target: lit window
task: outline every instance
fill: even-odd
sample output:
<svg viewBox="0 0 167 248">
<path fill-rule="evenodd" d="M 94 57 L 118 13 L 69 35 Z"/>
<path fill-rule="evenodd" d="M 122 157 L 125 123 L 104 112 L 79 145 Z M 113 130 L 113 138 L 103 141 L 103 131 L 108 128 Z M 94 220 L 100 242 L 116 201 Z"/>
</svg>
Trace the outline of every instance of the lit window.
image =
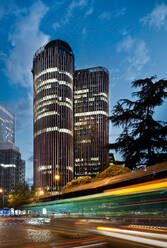
<svg viewBox="0 0 167 248">
<path fill-rule="evenodd" d="M 69 134 L 72 136 L 73 136 L 73 132 L 71 130 L 62 128 L 63 129 L 61 129 L 57 127 L 49 127 L 38 131 L 34 133 L 34 137 L 35 137 L 44 133 L 56 131 Z"/>
<path fill-rule="evenodd" d="M 79 113 L 75 113 L 75 117 L 79 116 L 83 116 L 96 115 L 101 115 L 99 114 L 108 116 L 108 113 L 104 111 L 92 111 L 90 112 L 85 112 Z"/>
<path fill-rule="evenodd" d="M 73 75 L 71 73 L 64 71 L 59 70 L 57 67 L 52 67 L 54 68 L 48 68 L 45 70 L 44 70 L 38 74 L 34 76 L 34 80 L 35 80 L 41 76 L 47 73 L 52 72 L 59 72 L 60 74 L 64 74 L 68 76 L 69 78 L 73 80 Z"/>
</svg>

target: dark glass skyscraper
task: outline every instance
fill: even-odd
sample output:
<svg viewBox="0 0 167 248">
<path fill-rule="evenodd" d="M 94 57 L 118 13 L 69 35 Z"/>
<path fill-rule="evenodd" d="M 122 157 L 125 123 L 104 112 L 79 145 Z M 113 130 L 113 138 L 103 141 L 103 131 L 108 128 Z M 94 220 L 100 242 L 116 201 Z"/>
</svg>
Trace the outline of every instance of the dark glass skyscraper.
<svg viewBox="0 0 167 248">
<path fill-rule="evenodd" d="M 2 145 L 1 143 L 0 148 L 0 188 L 1 186 L 4 190 L 5 194 L 10 193 L 13 189 L 13 187 L 19 183 L 24 183 L 25 181 L 25 161 L 21 159 L 21 155 L 19 151 L 19 148 L 12 144 L 6 144 Z"/>
<path fill-rule="evenodd" d="M 7 144 L 7 143 L 14 144 L 15 140 L 15 118 L 14 114 L 9 111 L 6 107 L 1 104 L 0 105 L 0 143 Z"/>
<path fill-rule="evenodd" d="M 0 188 L 2 188 L 4 192 L 4 194 L 6 194 L 10 193 L 15 185 L 19 183 L 24 183 L 25 181 L 25 161 L 21 159 L 21 155 L 19 151 L 19 148 L 15 146 L 15 115 L 9 111 L 6 107 L 1 104 L 0 105 Z"/>
<path fill-rule="evenodd" d="M 34 183 L 37 188 L 41 188 L 48 192 L 54 192 L 59 190 L 64 185 L 73 178 L 73 98 L 73 82 L 74 60 L 74 56 L 71 47 L 66 42 L 59 40 L 55 40 L 50 42 L 36 52 L 33 61 L 33 69 L 32 69 L 34 84 L 34 161 Z M 60 180 L 56 181 L 55 175 L 60 175 Z"/>
<path fill-rule="evenodd" d="M 74 140 L 75 175 L 75 177 L 86 176 L 86 175 L 93 176 L 102 171 L 108 166 L 108 150 L 106 146 L 109 142 L 109 122 L 108 118 L 109 108 L 108 92 L 109 84 L 109 77 L 108 72 L 105 68 L 101 67 L 94 67 L 96 68 L 91 68 L 79 70 L 75 71 L 74 76 Z"/>
</svg>

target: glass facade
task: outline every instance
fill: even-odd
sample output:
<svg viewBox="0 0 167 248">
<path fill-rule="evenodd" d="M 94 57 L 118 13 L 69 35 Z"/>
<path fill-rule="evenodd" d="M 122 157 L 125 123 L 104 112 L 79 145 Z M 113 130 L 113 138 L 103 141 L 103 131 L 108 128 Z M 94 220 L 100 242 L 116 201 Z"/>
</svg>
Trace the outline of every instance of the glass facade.
<svg viewBox="0 0 167 248">
<path fill-rule="evenodd" d="M 19 151 L 19 148 L 15 146 L 15 118 L 14 114 L 10 112 L 7 108 L 0 104 L 0 187 L 3 188 L 5 194 L 6 194 L 12 191 L 13 187 L 18 183 L 23 183 L 25 180 L 25 161 L 21 159 L 21 155 Z"/>
<path fill-rule="evenodd" d="M 14 114 L 13 114 L 5 107 L 1 104 L 0 105 L 0 143 L 9 143 L 14 144 L 15 140 L 15 118 Z"/>
<path fill-rule="evenodd" d="M 50 193 L 59 191 L 65 184 L 73 178 L 73 82 L 74 60 L 74 56 L 70 47 L 66 42 L 59 40 L 54 40 L 38 50 L 35 54 L 33 61 L 33 69 L 32 69 L 34 85 L 34 101 L 33 105 L 34 111 L 34 183 L 37 188 L 42 189 Z M 60 174 L 60 180 L 56 180 L 55 176 Z"/>
<path fill-rule="evenodd" d="M 75 178 L 88 175 L 93 176 L 102 171 L 108 166 L 108 150 L 106 146 L 109 142 L 109 122 L 108 118 L 109 108 L 108 89 L 109 85 L 109 77 L 108 72 L 105 68 L 101 67 L 96 67 L 94 68 L 84 69 L 75 71 L 74 76 L 74 148 L 75 170 Z"/>
<path fill-rule="evenodd" d="M 14 146 L 9 144 L 10 145 L 4 145 L 3 148 L 1 144 L 0 155 L 0 187 L 4 188 L 5 194 L 10 193 L 15 185 L 19 183 L 24 183 L 25 179 L 25 161 L 21 159 L 21 155 L 18 148 Z"/>
</svg>

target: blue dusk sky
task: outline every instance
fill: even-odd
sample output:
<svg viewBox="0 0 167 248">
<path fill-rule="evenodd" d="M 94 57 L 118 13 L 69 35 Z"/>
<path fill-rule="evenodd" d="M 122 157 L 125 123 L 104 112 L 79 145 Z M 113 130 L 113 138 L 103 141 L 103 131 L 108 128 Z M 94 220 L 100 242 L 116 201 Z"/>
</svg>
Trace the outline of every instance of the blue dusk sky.
<svg viewBox="0 0 167 248">
<path fill-rule="evenodd" d="M 32 103 L 33 97 L 32 86 L 33 84 L 31 71 L 33 55 L 38 48 L 42 46 L 50 40 L 57 39 L 62 39 L 69 43 L 73 50 L 75 57 L 75 69 L 97 66 L 104 66 L 109 70 L 110 76 L 110 114 L 113 107 L 120 98 L 130 98 L 133 90 L 130 86 L 131 82 L 136 79 L 157 75 L 157 79 L 163 78 L 167 79 L 167 1 L 151 0 L 61 0 L 0 0 L 0 102 L 10 109 L 16 116 L 16 145 L 19 146 L 23 158 L 26 162 L 26 178 L 28 182 L 32 182 L 33 172 L 33 165 L 32 161 L 33 149 L 33 124 Z M 165 103 L 157 110 L 156 119 L 163 120 L 167 120 L 166 109 Z M 110 130 L 110 141 L 114 141 L 120 131 L 111 127 Z"/>
</svg>

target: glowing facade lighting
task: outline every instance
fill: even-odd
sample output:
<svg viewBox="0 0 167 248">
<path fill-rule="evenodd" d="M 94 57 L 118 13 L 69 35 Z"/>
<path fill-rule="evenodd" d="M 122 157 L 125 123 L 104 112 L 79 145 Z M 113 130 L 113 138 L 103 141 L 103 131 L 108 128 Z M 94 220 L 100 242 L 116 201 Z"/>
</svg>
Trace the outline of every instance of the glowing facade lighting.
<svg viewBox="0 0 167 248">
<path fill-rule="evenodd" d="M 46 192 L 56 192 L 68 182 L 72 180 L 73 176 L 73 170 L 68 169 L 74 164 L 73 159 L 73 83 L 74 61 L 73 53 L 71 47 L 65 42 L 61 40 L 53 40 L 48 43 L 41 49 L 36 52 L 33 61 L 33 67 L 32 69 L 34 85 L 33 83 L 34 95 L 33 107 L 34 119 L 34 183 L 35 187 L 40 188 L 42 187 Z M 55 177 L 59 170 L 62 172 L 61 185 L 56 182 Z M 51 169 L 46 167 L 51 164 Z"/>
</svg>

